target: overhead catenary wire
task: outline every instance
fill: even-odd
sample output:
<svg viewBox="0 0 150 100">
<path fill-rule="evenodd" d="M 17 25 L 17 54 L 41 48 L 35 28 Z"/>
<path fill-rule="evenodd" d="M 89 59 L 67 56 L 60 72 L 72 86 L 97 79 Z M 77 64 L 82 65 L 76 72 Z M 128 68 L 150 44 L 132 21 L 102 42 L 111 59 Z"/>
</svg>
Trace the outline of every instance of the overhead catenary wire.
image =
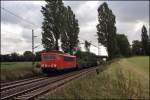
<svg viewBox="0 0 150 100">
<path fill-rule="evenodd" d="M 88 41 L 80 37 L 79 37 L 81 40 L 89 42 L 90 44 L 98 49 L 98 55 L 100 55 L 100 51 L 99 48 L 100 50 L 99 46 L 99 42 L 97 47 L 96 45 L 91 43 L 91 41 Z M 81 42 L 80 42 L 80 44 L 86 44 Z"/>
<path fill-rule="evenodd" d="M 40 44 L 34 47 L 34 49 L 40 46 L 42 46 L 42 43 L 40 43 Z"/>
<path fill-rule="evenodd" d="M 25 19 L 18 15 L 7 9 L 3 7 L 0 7 L 2 10 L 10 14 L 23 21 L 33 26 L 35 26 L 39 27 L 39 26 Z M 7 34 L 8 33 L 16 34 L 13 32 L 8 32 L 7 30 Z M 36 36 L 33 36 L 33 38 L 38 37 L 40 37 L 40 35 Z M 34 47 L 32 48 L 35 48 L 40 47 L 38 46 Z M 4 22 L 5 22 L 5 21 L 4 20 Z"/>
<path fill-rule="evenodd" d="M 79 37 L 81 40 L 89 42 L 92 46 L 93 44 L 93 46 L 98 48 L 98 46 L 96 46 L 96 45 L 91 43 L 91 41 L 88 41 L 80 37 Z M 82 42 L 82 44 L 83 44 L 83 43 Z"/>
<path fill-rule="evenodd" d="M 40 38 L 42 35 L 41 34 L 39 35 L 34 36 L 34 38 Z"/>
<path fill-rule="evenodd" d="M 16 14 L 7 9 L 3 7 L 0 7 L 1 9 L 10 14 L 20 19 L 21 20 L 22 20 L 27 23 L 33 26 L 39 27 L 39 26 L 27 20 Z M 91 40 L 90 43 L 88 40 L 88 42 L 92 45 L 93 45 L 93 46 L 98 48 L 98 46 L 94 45 L 96 44 L 91 43 Z M 34 36 L 34 38 L 40 37 L 41 35 L 41 34 L 37 36 Z M 84 41 L 85 41 L 85 39 L 82 39 L 80 36 L 79 38 Z M 40 45 L 33 47 L 35 48 L 39 47 L 41 44 Z M 11 33 L 13 32 L 8 32 Z M 87 41 L 87 40 L 86 40 L 86 41 Z"/>
<path fill-rule="evenodd" d="M 39 26 L 27 20 L 16 14 L 7 9 L 3 7 L 0 7 L 1 9 L 10 14 L 20 19 L 21 20 L 22 20 L 27 23 L 33 26 L 39 27 Z"/>
<path fill-rule="evenodd" d="M 17 34 L 17 33 L 6 31 L 5 30 L 0 33 L 5 33 L 5 34 L 9 33 L 13 34 Z M 38 36 L 34 36 L 34 38 L 36 38 L 40 36 L 39 34 Z M 41 41 L 40 44 L 42 44 Z"/>
<path fill-rule="evenodd" d="M 12 32 L 4 30 L 0 33 L 4 33 L 3 32 L 7 34 L 7 33 L 16 34 L 18 34 L 13 32 Z"/>
<path fill-rule="evenodd" d="M 3 7 L 1 7 L 1 9 L 17 17 L 22 20 L 23 20 L 28 23 L 34 26 L 38 26 L 39 28 L 39 26 L 25 19 L 14 13 Z M 93 46 L 98 47 L 96 46 L 90 42 L 89 41 L 87 42 L 91 43 Z M 36 36 L 34 37 L 37 37 L 42 36 L 40 35 Z M 85 39 L 81 39 L 84 40 L 85 42 Z M 80 39 L 82 38 L 80 37 L 79 37 Z"/>
</svg>

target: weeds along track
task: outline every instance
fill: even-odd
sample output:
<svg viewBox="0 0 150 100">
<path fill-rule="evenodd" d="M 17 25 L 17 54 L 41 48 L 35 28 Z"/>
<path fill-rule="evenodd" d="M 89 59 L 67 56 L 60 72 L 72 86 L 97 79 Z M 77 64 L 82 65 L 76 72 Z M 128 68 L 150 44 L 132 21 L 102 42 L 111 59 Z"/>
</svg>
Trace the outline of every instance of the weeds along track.
<svg viewBox="0 0 150 100">
<path fill-rule="evenodd" d="M 32 99 L 32 100 L 41 95 L 47 92 L 57 88 L 58 87 L 59 87 L 72 80 L 83 75 L 85 75 L 90 72 L 95 70 L 96 68 L 95 66 L 94 68 L 90 68 L 81 70 L 80 71 L 76 71 L 69 73 L 49 78 L 47 77 L 43 77 L 27 81 L 19 82 L 15 84 L 10 85 L 2 87 L 1 90 L 1 100 L 15 99 L 20 100 L 27 100 Z"/>
</svg>

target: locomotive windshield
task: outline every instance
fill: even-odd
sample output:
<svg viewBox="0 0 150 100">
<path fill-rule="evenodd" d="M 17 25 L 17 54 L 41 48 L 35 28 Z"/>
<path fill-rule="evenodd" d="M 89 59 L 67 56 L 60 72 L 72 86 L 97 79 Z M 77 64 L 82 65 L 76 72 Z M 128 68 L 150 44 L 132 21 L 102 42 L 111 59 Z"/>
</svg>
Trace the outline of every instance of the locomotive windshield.
<svg viewBox="0 0 150 100">
<path fill-rule="evenodd" d="M 42 60 L 55 60 L 56 58 L 56 56 L 50 55 L 43 55 L 42 58 Z"/>
<path fill-rule="evenodd" d="M 75 58 L 73 57 L 64 56 L 64 61 L 75 61 Z"/>
</svg>

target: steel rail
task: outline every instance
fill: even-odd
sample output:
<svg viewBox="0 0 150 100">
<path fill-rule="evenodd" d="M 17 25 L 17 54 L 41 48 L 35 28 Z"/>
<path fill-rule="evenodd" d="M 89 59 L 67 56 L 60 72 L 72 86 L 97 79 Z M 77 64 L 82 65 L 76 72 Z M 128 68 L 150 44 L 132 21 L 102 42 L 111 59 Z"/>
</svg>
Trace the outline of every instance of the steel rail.
<svg viewBox="0 0 150 100">
<path fill-rule="evenodd" d="M 46 92 L 47 91 L 51 90 L 60 86 L 66 83 L 67 82 L 71 81 L 71 80 L 80 76 L 88 72 L 90 72 L 90 70 L 96 69 L 94 68 L 87 68 L 89 69 L 84 69 L 79 71 L 71 72 L 72 73 L 63 74 L 63 75 L 51 78 L 47 78 L 42 80 L 43 79 L 39 80 L 41 79 L 38 80 L 37 78 L 37 81 L 27 82 L 23 84 L 24 83 L 18 83 L 18 85 L 12 88 L 11 87 L 12 86 L 7 86 L 10 87 L 6 89 L 6 91 L 2 91 L 1 94 L 1 100 L 10 99 L 14 98 L 15 96 L 15 99 L 30 99 L 42 94 Z M 20 84 L 22 85 L 19 85 Z"/>
<path fill-rule="evenodd" d="M 2 87 L 14 84 L 26 81 L 38 78 L 40 77 L 33 77 L 31 78 L 23 79 L 15 81 L 9 82 L 3 82 L 1 83 L 1 87 Z"/>
<path fill-rule="evenodd" d="M 46 86 L 35 89 L 35 90 L 22 95 L 15 98 L 17 100 L 32 100 L 36 98 L 34 97 L 37 97 L 49 91 L 51 91 L 57 88 L 62 86 L 66 83 L 83 75 L 87 75 L 86 74 L 91 72 L 92 71 L 96 69 L 94 67 L 93 69 L 89 69 L 81 72 L 75 73 L 70 76 L 65 77 L 57 81 L 50 84 L 47 84 Z"/>
<path fill-rule="evenodd" d="M 19 82 L 14 83 L 7 86 L 1 86 L 1 90 L 0 88 L 1 92 L 12 88 L 16 88 L 15 87 L 27 84 L 38 81 L 40 81 L 47 78 L 48 77 L 38 77 L 40 78 L 35 78 L 34 80 L 34 78 L 27 80 L 26 80 Z"/>
</svg>

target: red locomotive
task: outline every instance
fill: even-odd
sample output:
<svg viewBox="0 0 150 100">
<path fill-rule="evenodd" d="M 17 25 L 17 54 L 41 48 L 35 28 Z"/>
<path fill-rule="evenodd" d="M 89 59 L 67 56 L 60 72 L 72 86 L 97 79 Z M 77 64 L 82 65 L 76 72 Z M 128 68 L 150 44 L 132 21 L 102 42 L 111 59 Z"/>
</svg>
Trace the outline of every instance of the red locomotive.
<svg viewBox="0 0 150 100">
<path fill-rule="evenodd" d="M 41 53 L 41 68 L 43 72 L 54 71 L 67 69 L 76 68 L 76 56 L 71 56 L 73 55 L 66 54 L 59 52 L 45 52 Z"/>
</svg>

